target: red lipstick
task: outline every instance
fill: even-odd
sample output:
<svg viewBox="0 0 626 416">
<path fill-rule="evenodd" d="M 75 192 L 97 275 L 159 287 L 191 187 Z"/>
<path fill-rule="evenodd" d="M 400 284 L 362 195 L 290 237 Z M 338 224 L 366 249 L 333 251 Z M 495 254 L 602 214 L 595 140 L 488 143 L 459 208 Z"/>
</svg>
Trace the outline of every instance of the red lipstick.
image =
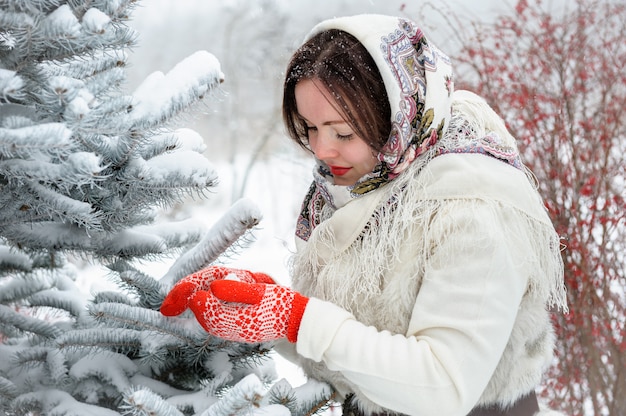
<svg viewBox="0 0 626 416">
<path fill-rule="evenodd" d="M 330 169 L 332 174 L 335 176 L 342 176 L 346 174 L 351 168 L 349 167 L 343 167 L 333 166 L 329 166 Z"/>
</svg>

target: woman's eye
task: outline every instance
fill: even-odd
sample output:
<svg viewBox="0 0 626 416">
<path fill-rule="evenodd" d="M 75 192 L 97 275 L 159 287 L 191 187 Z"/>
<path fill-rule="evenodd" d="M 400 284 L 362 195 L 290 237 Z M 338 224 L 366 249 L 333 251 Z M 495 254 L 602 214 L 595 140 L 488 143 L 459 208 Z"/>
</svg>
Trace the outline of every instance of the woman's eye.
<svg viewBox="0 0 626 416">
<path fill-rule="evenodd" d="M 317 131 L 317 128 L 314 126 L 306 126 L 306 128 L 307 132 L 312 131 Z"/>
<path fill-rule="evenodd" d="M 346 135 L 338 134 L 336 136 L 338 140 L 345 141 L 351 140 L 353 137 L 353 133 L 351 133 Z"/>
</svg>

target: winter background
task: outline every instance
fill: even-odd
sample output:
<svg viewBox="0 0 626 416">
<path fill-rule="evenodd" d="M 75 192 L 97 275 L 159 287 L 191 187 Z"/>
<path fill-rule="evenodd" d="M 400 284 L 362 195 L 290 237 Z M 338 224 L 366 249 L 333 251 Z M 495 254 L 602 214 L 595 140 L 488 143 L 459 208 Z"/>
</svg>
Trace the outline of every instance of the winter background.
<svg viewBox="0 0 626 416">
<path fill-rule="evenodd" d="M 201 49 L 216 55 L 226 79 L 219 94 L 209 99 L 205 108 L 189 116 L 185 124 L 202 135 L 207 146 L 205 154 L 214 165 L 219 176 L 219 184 L 206 200 L 190 200 L 166 214 L 181 219 L 193 217 L 209 226 L 215 223 L 236 200 L 245 197 L 258 206 L 264 218 L 252 234 L 253 240 L 223 261 L 230 266 L 268 273 L 280 283 L 289 285 L 286 263 L 293 248 L 294 226 L 302 198 L 311 180 L 312 161 L 286 137 L 280 123 L 280 100 L 284 69 L 290 56 L 313 25 L 326 18 L 363 13 L 378 13 L 405 16 L 417 21 L 436 44 L 453 58 L 456 46 L 449 32 L 456 29 L 446 18 L 447 9 L 463 15 L 470 21 L 485 21 L 512 8 L 512 1 L 492 0 L 448 0 L 444 2 L 383 0 L 319 0 L 315 1 L 229 0 L 216 1 L 194 0 L 143 0 L 134 12 L 130 23 L 139 33 L 138 45 L 129 57 L 127 88 L 132 92 L 153 71 L 167 71 L 183 59 Z M 86 264 L 77 281 L 87 297 L 102 290 L 117 290 L 117 286 L 106 277 L 111 272 L 102 266 Z M 299 369 L 280 357 L 275 355 L 277 372 L 294 386 L 302 384 L 305 378 Z M 141 265 L 150 275 L 161 276 L 167 271 L 174 258 Z"/>
<path fill-rule="evenodd" d="M 454 60 L 461 24 L 486 21 L 512 10 L 514 0 L 476 0 L 471 2 L 455 0 L 405 2 L 397 0 L 318 0 L 314 2 L 279 0 L 179 0 L 141 0 L 132 14 L 128 24 L 139 32 L 136 45 L 129 53 L 124 89 L 128 94 L 141 95 L 146 112 L 157 106 L 165 90 L 145 88 L 155 71 L 168 72 L 186 58 L 193 57 L 199 63 L 170 81 L 177 85 L 195 77 L 195 70 L 201 71 L 200 55 L 193 55 L 198 51 L 208 51 L 218 59 L 225 79 L 217 92 L 212 93 L 199 109 L 185 115 L 176 124 L 199 132 L 206 147 L 205 156 L 214 166 L 220 182 L 205 198 L 189 199 L 160 213 L 164 221 L 192 219 L 209 228 L 221 219 L 235 202 L 244 198 L 258 207 L 264 217 L 243 245 L 218 261 L 228 266 L 266 272 L 282 284 L 290 285 L 287 262 L 294 249 L 294 227 L 302 199 L 311 181 L 312 159 L 287 138 L 282 125 L 280 108 L 284 70 L 290 57 L 310 29 L 318 22 L 331 17 L 363 13 L 380 13 L 407 17 L 418 22 L 428 37 Z M 119 291 L 120 287 L 113 273 L 103 265 L 83 258 L 73 258 L 78 267 L 76 281 L 86 299 L 104 291 Z M 306 379 L 297 367 L 274 355 L 278 375 L 294 386 L 302 385 Z M 164 277 L 177 257 L 172 257 L 138 264 L 139 268 L 155 278 Z M 186 163 L 179 158 L 169 163 Z M 337 414 L 341 410 L 331 409 L 328 413 Z M 556 0 L 552 4 L 557 5 L 565 0 Z"/>
<path fill-rule="evenodd" d="M 294 222 L 311 179 L 312 160 L 287 139 L 280 120 L 283 68 L 314 23 L 333 16 L 376 12 L 401 16 L 417 21 L 428 36 L 455 61 L 459 44 L 476 40 L 468 34 L 496 16 L 513 16 L 532 30 L 532 22 L 514 12 L 514 1 L 280 0 L 101 0 L 96 4 L 123 22 L 111 39 L 109 17 L 95 8 L 93 1 L 71 1 L 76 17 L 67 5 L 57 8 L 59 0 L 3 2 L 0 11 L 29 10 L 35 18 L 29 20 L 23 14 L 4 21 L 13 29 L 0 31 L 0 89 L 5 95 L 1 104 L 3 172 L 10 172 L 0 197 L 2 237 L 8 236 L 18 252 L 36 242 L 45 257 L 16 255 L 0 241 L 0 263 L 8 267 L 8 279 L 1 279 L 0 313 L 9 325 L 0 329 L 0 411 L 17 409 L 29 415 L 65 408 L 68 415 L 96 414 L 61 389 L 109 408 L 121 393 L 137 415 L 145 414 L 144 402 L 152 407 L 166 403 L 160 397 L 142 396 L 155 390 L 177 406 L 192 406 L 196 411 L 220 397 L 230 397 L 212 405 L 210 415 L 233 414 L 225 408 L 258 407 L 255 383 L 245 384 L 244 389 L 231 388 L 245 373 L 245 357 L 255 359 L 243 345 L 216 345 L 189 315 L 187 320 L 165 318 L 157 311 L 168 286 L 154 283 L 167 282 L 213 262 L 271 274 L 279 283 L 290 285 L 287 262 L 293 250 Z M 593 373 L 607 380 L 594 395 L 569 395 L 572 408 L 585 407 L 585 414 L 611 414 L 590 405 L 592 400 L 612 402 L 623 376 L 623 288 L 616 278 L 603 287 L 615 288 L 614 293 L 585 291 L 580 312 L 559 320 L 574 338 L 564 339 L 559 351 L 577 371 L 589 357 L 575 353 L 578 340 L 606 328 L 610 350 L 601 342 L 591 347 L 599 352 Z M 222 224 L 232 207 L 244 197 L 255 218 L 230 218 L 234 230 L 249 220 L 264 217 L 238 249 L 216 257 L 227 245 L 212 246 L 213 239 L 190 249 L 205 229 Z M 79 53 L 85 41 L 127 43 L 137 30 L 138 38 L 119 60 L 116 55 L 103 56 L 104 66 L 93 77 L 91 60 L 83 65 L 82 57 L 58 65 L 49 60 Z M 282 404 L 291 403 L 288 410 L 307 413 L 328 399 L 319 395 L 307 383 L 292 403 L 290 389 L 279 381 L 262 401 L 287 410 Z M 603 18 L 586 19 L 594 15 L 596 3 L 577 16 L 581 24 L 564 23 L 565 31 L 603 41 L 604 28 L 623 27 L 623 14 L 607 11 Z M 619 57 L 620 34 L 608 34 L 613 47 L 576 48 L 575 80 L 588 75 L 588 62 L 611 62 Z M 508 81 L 545 64 L 545 56 L 534 54 L 552 45 L 552 38 L 531 38 L 522 54 L 525 65 L 512 64 L 500 81 L 505 92 Z M 605 196 L 592 194 L 603 165 L 575 171 L 580 193 L 590 205 L 580 204 L 582 210 L 599 208 Z M 279 377 L 285 377 L 295 387 L 306 381 L 300 370 L 276 356 L 265 367 L 277 366 Z M 98 216 L 85 213 L 85 204 L 75 203 L 69 209 L 58 193 L 78 190 L 79 196 L 94 201 Z M 603 240 L 597 240 L 596 254 L 614 253 L 616 262 L 599 265 L 617 270 L 623 257 L 619 244 L 612 252 Z M 37 116 L 62 120 L 76 133 L 68 144 L 69 130 L 47 130 Z M 580 2 L 540 0 L 541 8 L 561 13 Z M 605 311 L 585 307 L 590 298 L 607 295 Z M 619 188 L 611 200 L 623 209 L 623 182 L 607 181 Z M 166 199 L 169 190 L 184 189 L 196 198 Z M 587 221 L 589 212 L 569 213 L 561 221 Z M 180 113 L 188 99 L 208 98 L 193 110 Z M 156 130 L 164 125 L 188 129 L 161 136 Z M 216 90 L 215 63 L 219 61 L 225 81 Z M 266 385 L 276 380 L 268 367 L 258 374 Z M 33 212 L 47 219 L 47 204 L 52 206 L 54 221 L 34 221 Z M 546 387 L 582 391 L 578 384 L 561 383 Z M 623 172 L 624 159 L 610 157 L 614 171 Z M 47 313 L 45 307 L 68 313 L 68 321 Z M 529 91 L 543 91 L 551 85 L 536 84 L 530 79 Z M 508 48 L 516 49 L 521 37 L 513 31 Z M 120 261 L 106 267 L 98 261 L 119 255 Z M 68 266 L 56 251 L 71 248 Z M 624 221 L 619 211 L 598 221 Z M 36 319 L 30 319 L 22 304 L 33 305 Z M 25 150 L 15 153 L 6 143 L 34 150 L 32 155 Z M 222 240 L 233 233 L 223 231 L 207 234 Z M 572 136 L 572 145 L 587 144 L 586 137 Z M 485 39 L 489 42 L 503 42 L 500 31 Z M 458 78 L 471 82 L 462 67 L 456 66 Z M 38 145 L 23 146 L 19 139 L 26 135 Z M 576 237 L 580 222 L 563 234 Z M 167 247 L 171 257 L 152 260 Z M 30 188 L 33 178 L 50 187 Z M 137 3 L 128 22 L 126 5 Z M 45 157 L 77 150 L 66 158 Z M 517 131 L 516 136 L 523 139 L 535 132 Z M 619 92 L 612 81 L 603 91 Z M 211 185 L 214 170 L 219 177 L 219 186 Z M 3 102 L 30 103 L 30 109 Z M 101 232 L 100 224 L 121 232 Z M 607 281 L 587 275 L 598 286 Z M 154 414 L 173 414 L 171 406 Z M 620 79 L 619 69 L 605 79 Z M 104 166 L 97 165 L 96 154 L 102 154 Z M 116 100 L 118 92 L 134 99 Z M 41 276 L 40 267 L 56 269 Z M 569 95 L 554 99 L 569 104 Z M 12 280 L 13 267 L 23 271 Z M 258 408 L 254 414 L 275 414 Z M 601 323 L 595 312 L 605 312 Z M 127 234 L 126 227 L 141 225 Z"/>
</svg>

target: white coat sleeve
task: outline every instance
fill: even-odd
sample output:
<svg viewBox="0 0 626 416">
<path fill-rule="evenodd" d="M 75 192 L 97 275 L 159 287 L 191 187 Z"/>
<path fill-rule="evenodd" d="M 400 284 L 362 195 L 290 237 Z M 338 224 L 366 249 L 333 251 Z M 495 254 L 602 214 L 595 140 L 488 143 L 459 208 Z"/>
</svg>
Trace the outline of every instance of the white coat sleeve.
<svg viewBox="0 0 626 416">
<path fill-rule="evenodd" d="M 416 299 L 407 334 L 393 334 L 367 326 L 355 320 L 351 314 L 336 305 L 317 299 L 311 299 L 303 316 L 296 346 L 300 355 L 326 364 L 329 369 L 339 371 L 348 379 L 359 386 L 363 394 L 383 407 L 407 414 L 436 414 L 440 416 L 466 414 L 474 407 L 497 365 L 509 339 L 520 302 L 527 288 L 528 278 L 524 272 L 522 247 L 501 232 L 509 215 L 501 205 L 498 210 L 491 204 L 476 202 L 471 209 L 440 212 L 432 225 L 440 230 L 447 230 L 447 236 L 435 247 L 427 265 L 420 290 Z"/>
</svg>

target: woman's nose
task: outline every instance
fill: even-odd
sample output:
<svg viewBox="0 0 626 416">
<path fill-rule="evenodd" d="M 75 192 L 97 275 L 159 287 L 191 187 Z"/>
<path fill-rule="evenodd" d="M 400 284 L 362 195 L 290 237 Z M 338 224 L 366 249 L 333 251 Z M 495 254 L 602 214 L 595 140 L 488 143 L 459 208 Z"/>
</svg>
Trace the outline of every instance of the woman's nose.
<svg viewBox="0 0 626 416">
<path fill-rule="evenodd" d="M 321 160 L 336 157 L 338 153 L 336 145 L 336 140 L 333 139 L 329 133 L 325 132 L 318 132 L 314 141 L 311 142 L 311 147 L 316 157 Z"/>
</svg>

